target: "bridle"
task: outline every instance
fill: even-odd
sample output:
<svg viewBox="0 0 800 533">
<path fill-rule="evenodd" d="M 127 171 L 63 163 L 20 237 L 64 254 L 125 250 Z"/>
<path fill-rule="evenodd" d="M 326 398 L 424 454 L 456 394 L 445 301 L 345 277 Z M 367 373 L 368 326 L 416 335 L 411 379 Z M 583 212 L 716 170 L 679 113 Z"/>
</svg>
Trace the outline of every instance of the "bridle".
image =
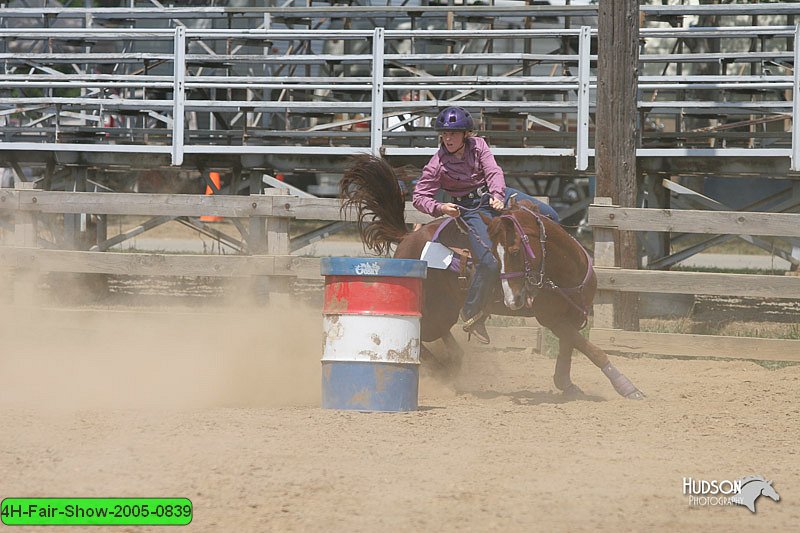
<svg viewBox="0 0 800 533">
<path fill-rule="evenodd" d="M 524 271 L 508 272 L 500 274 L 500 280 L 524 277 L 524 290 L 526 294 L 532 295 L 544 287 L 546 280 L 544 272 L 545 268 L 545 264 L 546 250 L 545 245 L 547 237 L 545 228 L 540 216 L 531 210 L 521 205 L 520 208 L 533 215 L 539 226 L 539 239 L 541 258 L 538 269 L 535 273 L 533 266 L 536 262 L 537 256 L 531 247 L 529 238 L 526 232 L 517 219 L 512 214 L 503 214 L 499 218 L 511 221 L 522 243 L 522 247 L 524 254 L 523 259 Z"/>
<path fill-rule="evenodd" d="M 500 280 L 524 277 L 523 295 L 527 307 L 533 307 L 534 300 L 538 292 L 543 289 L 553 290 L 559 294 L 577 310 L 581 313 L 583 321 L 579 328 L 584 328 L 588 319 L 588 307 L 583 295 L 583 291 L 590 279 L 593 271 L 591 255 L 578 243 L 579 248 L 583 251 L 587 259 L 587 272 L 582 282 L 576 287 L 563 288 L 558 286 L 551 280 L 545 276 L 546 241 L 547 237 L 545 227 L 541 219 L 541 215 L 524 206 L 519 206 L 519 208 L 531 214 L 537 222 L 540 230 L 539 237 L 541 259 L 538 270 L 534 272 L 533 266 L 536 260 L 536 255 L 531 247 L 527 233 L 517 219 L 511 214 L 504 214 L 497 218 L 510 220 L 521 240 L 524 253 L 524 271 L 508 272 L 500 274 Z"/>
</svg>

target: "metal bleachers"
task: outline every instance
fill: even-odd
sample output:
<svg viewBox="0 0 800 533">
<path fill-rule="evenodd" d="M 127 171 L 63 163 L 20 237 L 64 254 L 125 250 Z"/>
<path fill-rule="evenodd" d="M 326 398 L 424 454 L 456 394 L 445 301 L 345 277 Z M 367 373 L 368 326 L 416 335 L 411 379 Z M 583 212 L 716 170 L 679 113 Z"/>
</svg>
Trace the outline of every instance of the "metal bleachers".
<svg viewBox="0 0 800 533">
<path fill-rule="evenodd" d="M 344 156 L 368 150 L 418 167 L 436 148 L 436 136 L 428 124 L 441 106 L 457 103 L 477 113 L 481 134 L 489 140 L 511 175 L 542 174 L 580 175 L 592 173 L 594 134 L 596 6 L 544 6 L 513 2 L 484 6 L 371 5 L 280 7 L 161 7 L 155 2 L 131 2 L 128 7 L 19 7 L 13 2 L 0 13 L 0 164 L 45 164 L 50 161 L 106 167 L 118 164 L 134 168 L 220 166 L 293 171 L 299 168 L 317 172 L 340 170 Z M 639 106 L 642 126 L 639 153 L 646 169 L 684 173 L 712 164 L 767 172 L 795 170 L 800 163 L 800 144 L 796 127 L 795 16 L 800 4 L 761 4 L 718 7 L 698 6 L 642 6 Z M 691 26 L 713 15 L 719 26 Z"/>
</svg>

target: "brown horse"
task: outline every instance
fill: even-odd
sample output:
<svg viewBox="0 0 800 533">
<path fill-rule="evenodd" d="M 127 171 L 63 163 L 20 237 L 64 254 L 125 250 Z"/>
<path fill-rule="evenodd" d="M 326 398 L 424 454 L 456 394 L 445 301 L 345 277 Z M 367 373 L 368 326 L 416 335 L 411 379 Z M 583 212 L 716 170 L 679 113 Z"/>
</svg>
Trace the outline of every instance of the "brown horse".
<svg viewBox="0 0 800 533">
<path fill-rule="evenodd" d="M 520 276 L 504 270 L 504 301 L 495 302 L 489 311 L 495 314 L 534 317 L 544 326 L 550 328 L 559 339 L 559 352 L 554 379 L 557 388 L 570 395 L 583 394 L 570 378 L 571 359 L 573 348 L 579 349 L 608 376 L 617 391 L 625 397 L 638 399 L 643 397 L 642 393 L 608 361 L 607 355 L 579 334 L 596 289 L 596 281 L 588 254 L 561 226 L 546 217 L 538 215 L 532 205 L 523 210 L 515 206 L 489 223 L 496 256 L 505 268 L 520 268 Z M 393 243 L 397 246 L 393 257 L 419 259 L 426 243 L 431 240 L 445 220 L 437 219 L 412 232 L 407 229 L 404 215 L 405 201 L 393 169 L 382 159 L 367 155 L 354 156 L 340 184 L 343 210 L 354 208 L 357 213 L 360 234 L 365 246 L 379 254 L 387 253 Z M 424 297 L 421 322 L 421 337 L 424 343 L 442 339 L 450 351 L 461 352 L 449 331 L 456 322 L 465 297 L 457 271 L 430 269 L 423 286 Z M 449 224 L 438 236 L 438 241 L 451 247 L 467 249 L 469 245 L 467 237 L 457 224 Z M 523 261 L 520 249 L 523 234 L 542 246 L 540 255 Z M 575 287 L 582 285 L 580 303 L 567 292 L 556 290 L 560 287 Z M 540 291 L 533 293 L 531 283 L 538 272 L 541 283 Z M 522 233 L 511 231 L 519 225 Z M 423 354 L 431 355 L 423 346 Z"/>
<path fill-rule="evenodd" d="M 558 224 L 537 212 L 533 205 L 515 205 L 512 200 L 512 205 L 499 216 L 487 221 L 489 234 L 500 266 L 504 303 L 511 311 L 527 307 L 533 309 L 538 322 L 552 331 L 559 338 L 559 352 L 553 381 L 560 390 L 580 392 L 570 379 L 572 351 L 576 348 L 583 353 L 607 376 L 618 393 L 630 399 L 641 399 L 645 396 L 622 374 L 610 362 L 606 353 L 580 334 L 580 330 L 586 325 L 588 313 L 598 285 L 590 256 L 582 246 Z"/>
</svg>

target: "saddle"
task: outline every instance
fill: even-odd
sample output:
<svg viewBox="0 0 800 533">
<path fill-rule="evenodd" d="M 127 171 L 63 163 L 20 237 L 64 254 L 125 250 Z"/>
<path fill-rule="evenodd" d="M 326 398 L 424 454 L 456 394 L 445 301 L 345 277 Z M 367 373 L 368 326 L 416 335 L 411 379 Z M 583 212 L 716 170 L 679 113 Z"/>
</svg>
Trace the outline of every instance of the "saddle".
<svg viewBox="0 0 800 533">
<path fill-rule="evenodd" d="M 469 286 L 475 270 L 470 250 L 465 248 L 450 247 L 455 253 L 451 266 L 451 270 L 455 271 L 458 275 L 459 289 L 465 292 Z"/>
<path fill-rule="evenodd" d="M 421 259 L 428 261 L 429 268 L 447 269 L 454 272 L 458 275 L 459 289 L 466 292 L 475 270 L 470 249 L 464 246 L 465 242 L 455 242 L 460 239 L 454 239 L 450 236 L 442 235 L 443 230 L 452 223 L 457 224 L 454 218 L 447 218 L 439 225 L 430 241 L 423 251 Z"/>
</svg>

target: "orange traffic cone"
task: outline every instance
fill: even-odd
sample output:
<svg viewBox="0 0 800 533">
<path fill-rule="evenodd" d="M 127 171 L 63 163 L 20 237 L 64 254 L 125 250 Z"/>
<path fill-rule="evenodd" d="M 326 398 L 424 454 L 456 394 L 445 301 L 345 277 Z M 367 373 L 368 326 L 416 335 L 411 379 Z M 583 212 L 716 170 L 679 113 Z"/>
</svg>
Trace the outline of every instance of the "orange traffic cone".
<svg viewBox="0 0 800 533">
<path fill-rule="evenodd" d="M 211 171 L 209 174 L 210 179 L 214 184 L 217 190 L 221 189 L 221 182 L 220 173 Z M 217 222 L 221 221 L 224 217 L 218 216 L 205 215 L 200 217 L 200 221 L 205 222 Z M 205 195 L 214 195 L 214 189 L 208 184 L 206 187 Z"/>
</svg>

